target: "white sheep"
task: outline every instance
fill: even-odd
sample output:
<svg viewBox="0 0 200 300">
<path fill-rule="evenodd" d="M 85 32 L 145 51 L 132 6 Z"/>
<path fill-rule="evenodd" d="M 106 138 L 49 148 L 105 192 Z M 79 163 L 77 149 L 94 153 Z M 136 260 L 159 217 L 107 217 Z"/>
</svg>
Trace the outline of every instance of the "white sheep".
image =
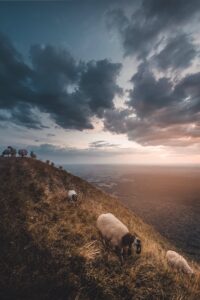
<svg viewBox="0 0 200 300">
<path fill-rule="evenodd" d="M 76 202 L 78 197 L 78 196 L 75 190 L 69 190 L 68 193 L 68 200 L 71 202 Z"/>
<path fill-rule="evenodd" d="M 176 252 L 171 250 L 168 250 L 166 254 L 166 257 L 168 262 L 171 266 L 175 267 L 179 270 L 185 273 L 192 274 L 194 273 L 192 269 L 188 264 L 185 258 Z"/>
<path fill-rule="evenodd" d="M 140 239 L 130 233 L 127 227 L 117 218 L 114 215 L 110 213 L 105 213 L 107 214 L 102 214 L 98 217 L 97 222 L 97 227 L 99 230 L 102 236 L 105 240 L 109 242 L 113 249 L 116 251 L 120 258 L 121 262 L 123 261 L 125 255 L 131 255 L 132 251 L 132 245 L 133 243 L 136 249 L 136 253 L 139 254 L 141 251 L 141 243 Z"/>
</svg>

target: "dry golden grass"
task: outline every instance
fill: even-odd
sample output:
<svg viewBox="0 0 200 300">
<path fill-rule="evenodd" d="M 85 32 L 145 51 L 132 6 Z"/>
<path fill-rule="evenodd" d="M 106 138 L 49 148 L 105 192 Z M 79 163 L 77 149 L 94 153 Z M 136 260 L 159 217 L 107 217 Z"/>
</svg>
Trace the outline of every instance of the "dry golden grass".
<svg viewBox="0 0 200 300">
<path fill-rule="evenodd" d="M 102 249 L 102 247 L 98 241 L 92 241 L 85 244 L 78 249 L 78 255 L 82 256 L 83 257 L 87 260 L 94 260 L 100 256 Z"/>
<path fill-rule="evenodd" d="M 0 158 L 0 248 L 1 252 L 0 263 L 1 274 L 0 279 L 0 299 L 70 299 L 84 300 L 91 299 L 149 299 L 200 300 L 200 285 L 199 264 L 189 261 L 196 272 L 195 276 L 190 276 L 176 272 L 168 266 L 165 257 L 166 250 L 174 247 L 156 232 L 114 198 L 93 187 L 85 181 L 66 172 L 44 163 L 29 159 L 4 159 Z M 113 251 L 102 244 L 96 226 L 96 219 L 102 212 L 111 212 L 129 227 L 130 231 L 138 234 L 142 241 L 143 250 L 140 256 L 133 254 L 122 267 L 119 260 Z M 66 201 L 66 191 L 71 188 L 76 189 L 81 196 L 77 206 L 72 205 Z"/>
</svg>

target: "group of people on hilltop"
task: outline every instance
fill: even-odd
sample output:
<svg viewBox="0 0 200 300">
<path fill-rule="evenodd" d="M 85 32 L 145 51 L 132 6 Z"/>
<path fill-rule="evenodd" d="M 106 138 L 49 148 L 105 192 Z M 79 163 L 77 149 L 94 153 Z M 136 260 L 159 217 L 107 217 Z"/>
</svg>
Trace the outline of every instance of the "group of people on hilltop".
<svg viewBox="0 0 200 300">
<path fill-rule="evenodd" d="M 17 151 L 16 149 L 11 146 L 8 146 L 4 151 L 3 149 L 2 156 L 3 157 L 16 157 L 17 155 L 17 152 L 18 154 L 20 157 L 24 157 L 28 156 L 28 151 L 25 149 L 19 149 L 18 152 Z M 32 151 L 30 153 L 30 157 L 35 159 L 37 158 L 36 154 Z"/>
</svg>

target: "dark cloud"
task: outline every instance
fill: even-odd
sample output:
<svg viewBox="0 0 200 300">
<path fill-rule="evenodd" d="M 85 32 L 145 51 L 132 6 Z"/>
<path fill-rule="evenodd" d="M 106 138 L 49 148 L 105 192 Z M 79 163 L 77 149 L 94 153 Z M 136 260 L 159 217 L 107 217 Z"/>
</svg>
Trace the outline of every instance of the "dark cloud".
<svg viewBox="0 0 200 300">
<path fill-rule="evenodd" d="M 47 128 L 49 127 L 45 126 L 42 124 L 38 115 L 31 107 L 30 105 L 20 103 L 16 106 L 12 108 L 14 109 L 8 110 L 1 110 L 0 117 L 0 121 L 3 122 L 8 125 L 9 124 L 13 124 L 13 123 L 20 126 L 24 126 L 29 129 L 38 129 Z"/>
<path fill-rule="evenodd" d="M 198 53 L 197 44 L 195 46 L 191 28 L 191 19 L 198 27 L 197 13 L 200 7 L 200 2 L 196 0 L 188 1 L 181 0 L 171 1 L 149 0 L 151 1 L 141 1 L 137 8 L 128 11 L 124 9 L 115 9 L 108 12 L 107 17 L 109 26 L 116 28 L 120 36 L 125 55 L 134 56 L 141 62 L 136 73 L 132 76 L 131 81 L 132 87 L 129 91 L 128 98 L 126 102 L 127 108 L 123 110 L 108 110 L 104 115 L 104 123 L 105 129 L 117 133 L 127 134 L 128 138 L 143 145 L 186 145 L 200 143 L 200 128 L 199 124 L 200 112 L 200 78 L 199 73 L 188 75 L 181 79 L 182 75 L 180 72 L 189 67 Z M 173 71 L 175 75 L 170 77 L 170 73 L 166 76 L 160 75 L 160 71 Z M 176 76 L 176 80 L 172 79 Z"/>
<path fill-rule="evenodd" d="M 142 8 L 144 11 L 145 16 L 148 18 L 157 17 L 163 19 L 163 23 L 168 22 L 166 23 L 170 23 L 172 22 L 178 24 L 184 22 L 190 18 L 194 15 L 198 13 L 198 9 L 200 6 L 200 4 L 198 0 L 185 1 L 186 0 L 175 0 L 177 1 L 169 0 L 150 0 L 146 1 L 142 1 Z"/>
<path fill-rule="evenodd" d="M 130 117 L 131 113 L 129 109 L 124 110 L 120 110 L 116 109 L 114 110 L 107 110 L 104 115 L 104 126 L 106 130 L 117 133 L 127 133 L 128 131 L 127 127 L 128 121 Z"/>
<path fill-rule="evenodd" d="M 39 129 L 44 128 L 48 128 L 48 127 L 43 125 L 40 120 L 40 119 L 36 113 L 31 110 L 33 109 L 29 106 L 31 105 L 22 104 L 18 104 L 11 112 L 11 116 L 9 121 L 14 123 L 18 125 L 25 126 L 26 128 Z"/>
<path fill-rule="evenodd" d="M 78 80 L 83 68 L 83 64 L 81 62 L 77 63 L 75 60 L 67 50 L 54 47 L 50 45 L 43 46 L 37 45 L 33 45 L 30 50 L 30 55 L 33 67 L 34 73 L 33 80 L 34 84 L 39 92 L 49 94 L 55 94 L 64 92 L 70 84 L 77 84 Z"/>
<path fill-rule="evenodd" d="M 130 91 L 128 105 L 135 109 L 137 111 L 137 115 L 141 117 L 147 115 L 157 109 L 167 106 L 175 100 L 173 93 L 172 84 L 169 79 L 164 77 L 157 80 L 149 67 L 148 63 L 142 63 L 138 68 L 137 73 L 132 77 L 131 81 L 135 87 Z"/>
<path fill-rule="evenodd" d="M 174 90 L 175 96 L 178 98 L 184 99 L 186 100 L 191 111 L 195 112 L 200 111 L 200 72 L 198 72 L 198 73 L 186 75 L 176 86 Z"/>
<path fill-rule="evenodd" d="M 115 27 L 118 29 L 122 42 L 125 54 L 126 55 L 136 55 L 140 58 L 146 57 L 150 51 L 152 47 L 152 42 L 156 41 L 157 35 L 159 32 L 159 24 L 158 20 L 155 20 L 147 22 L 144 18 L 142 11 L 138 10 L 138 11 L 134 13 L 131 19 L 127 18 L 122 9 L 118 9 L 112 11 L 108 13 L 108 20 L 109 26 Z"/>
<path fill-rule="evenodd" d="M 196 0 L 188 1 L 181 0 L 175 1 L 170 0 L 170 1 L 151 0 L 149 1 L 141 1 L 141 5 L 135 10 L 133 12 L 131 17 L 127 17 L 122 9 L 116 9 L 109 12 L 107 16 L 109 26 L 117 28 L 124 48 L 125 55 L 137 55 L 138 58 L 146 58 L 150 53 L 153 50 L 159 45 L 162 40 L 162 38 L 169 34 L 171 35 L 175 32 L 179 32 L 186 23 L 199 11 L 200 6 L 200 2 Z M 178 49 L 184 51 L 183 47 L 182 49 Z M 193 53 L 189 55 L 195 55 Z M 188 62 L 191 60 L 191 57 Z"/>
<path fill-rule="evenodd" d="M 121 93 L 121 89 L 116 83 L 117 78 L 121 68 L 121 64 L 113 63 L 106 59 L 100 61 L 84 62 L 76 61 L 67 50 L 50 46 L 42 46 L 36 45 L 31 47 L 30 52 L 30 58 L 31 64 L 27 65 L 11 43 L 5 36 L 0 36 L 0 109 L 4 109 L 8 110 L 12 116 L 12 122 L 26 126 L 29 128 L 41 128 L 40 120 L 33 113 L 33 109 L 36 108 L 43 112 L 48 113 L 50 117 L 59 126 L 66 129 L 75 129 L 79 130 L 92 129 L 91 117 L 96 116 L 101 117 L 104 110 L 113 107 L 113 102 L 115 95 Z"/>
<path fill-rule="evenodd" d="M 170 68 L 176 69 L 180 68 L 181 69 L 187 68 L 191 63 L 197 53 L 189 37 L 185 34 L 181 34 L 169 39 L 168 39 L 165 47 L 159 53 L 159 54 L 154 56 L 154 59 L 158 67 L 163 70 Z"/>
<path fill-rule="evenodd" d="M 83 96 L 87 101 L 91 110 L 97 114 L 95 115 L 101 116 L 104 109 L 113 108 L 114 106 L 113 101 L 115 94 L 122 94 L 122 90 L 116 83 L 117 76 L 118 76 L 122 66 L 120 63 L 111 64 L 107 59 L 95 62 L 89 62 L 86 67 L 86 71 L 82 75 L 80 82 L 79 88 L 83 95 Z"/>
<path fill-rule="evenodd" d="M 93 128 L 90 119 L 92 116 L 96 115 L 100 116 L 100 114 L 104 109 L 112 107 L 115 94 L 120 92 L 120 88 L 116 85 L 116 80 L 122 65 L 112 63 L 108 60 L 94 61 L 86 64 L 82 62 L 77 63 L 67 51 L 54 48 L 50 46 L 42 47 L 34 46 L 31 50 L 34 72 L 34 83 L 39 92 L 37 100 L 37 104 L 40 109 L 51 114 L 51 116 L 56 122 L 60 126 L 64 128 L 76 129 L 80 130 Z"/>
<path fill-rule="evenodd" d="M 195 119 L 193 114 L 191 114 L 186 118 L 179 115 L 181 112 L 176 109 L 175 111 L 164 109 L 163 110 L 153 114 L 151 116 L 141 119 L 136 116 L 130 115 L 126 117 L 126 119 L 123 118 L 123 111 L 119 112 L 110 111 L 110 113 L 105 116 L 106 118 L 104 125 L 105 125 L 105 130 L 108 130 L 118 134 L 127 134 L 128 139 L 136 142 L 144 146 L 155 146 L 159 145 L 172 146 L 188 146 L 194 144 L 200 144 L 200 124 L 198 121 L 200 117 L 200 114 L 196 114 Z M 115 116 L 118 115 L 118 119 L 116 123 Z M 182 113 L 185 113 L 183 110 Z M 172 112 L 172 115 L 169 113 Z"/>
<path fill-rule="evenodd" d="M 177 123 L 187 123 L 192 121 L 196 122 L 197 120 L 196 114 L 200 113 L 200 73 L 190 74 L 186 75 L 185 77 L 175 84 L 171 82 L 168 78 L 164 77 L 157 79 L 147 63 L 142 63 L 138 68 L 136 73 L 131 80 L 133 87 L 129 93 L 129 101 L 127 101 L 128 106 L 131 108 L 140 119 L 151 118 L 157 121 L 156 122 L 172 124 Z"/>
<path fill-rule="evenodd" d="M 133 87 L 130 91 L 129 96 L 129 101 L 127 101 L 128 108 L 123 110 L 108 110 L 104 115 L 104 123 L 105 129 L 119 134 L 127 134 L 129 139 L 145 146 L 150 145 L 170 145 L 183 146 L 200 143 L 200 73 L 187 75 L 175 85 L 170 82 L 166 77 L 156 79 L 153 72 L 150 69 L 148 63 L 142 63 L 138 68 L 138 70 L 131 80 Z"/>
<path fill-rule="evenodd" d="M 18 102 L 26 101 L 27 98 L 32 98 L 33 94 L 32 90 L 27 86 L 32 74 L 31 68 L 24 63 L 22 58 L 18 51 L 14 47 L 7 37 L 4 35 L 0 34 L 0 109 L 8 109 L 13 107 Z"/>
<path fill-rule="evenodd" d="M 90 148 L 114 148 L 119 146 L 119 144 L 115 144 L 111 143 L 101 140 L 100 141 L 96 141 L 92 142 L 89 144 Z"/>
</svg>

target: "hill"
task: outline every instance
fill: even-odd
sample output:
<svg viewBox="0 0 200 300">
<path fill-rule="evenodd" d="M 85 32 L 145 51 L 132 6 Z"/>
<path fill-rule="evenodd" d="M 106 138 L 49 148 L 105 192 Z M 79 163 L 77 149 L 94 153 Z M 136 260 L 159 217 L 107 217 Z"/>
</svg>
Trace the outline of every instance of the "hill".
<svg viewBox="0 0 200 300">
<path fill-rule="evenodd" d="M 78 300 L 97 299 L 153 299 L 200 300 L 200 284 L 199 265 L 189 262 L 198 273 L 192 277 L 176 272 L 166 265 L 165 252 L 172 246 L 151 228 L 114 198 L 106 194 L 80 178 L 72 175 L 65 171 L 45 163 L 28 158 L 0 158 L 0 299 L 54 299 L 59 300 L 74 299 Z M 129 227 L 130 231 L 137 232 L 143 243 L 143 250 L 140 256 L 134 255 L 122 266 L 114 253 L 102 245 L 96 226 L 96 219 L 102 212 L 112 212 Z M 80 201 L 76 207 L 66 201 L 67 190 L 72 188 L 78 191 Z"/>
</svg>

